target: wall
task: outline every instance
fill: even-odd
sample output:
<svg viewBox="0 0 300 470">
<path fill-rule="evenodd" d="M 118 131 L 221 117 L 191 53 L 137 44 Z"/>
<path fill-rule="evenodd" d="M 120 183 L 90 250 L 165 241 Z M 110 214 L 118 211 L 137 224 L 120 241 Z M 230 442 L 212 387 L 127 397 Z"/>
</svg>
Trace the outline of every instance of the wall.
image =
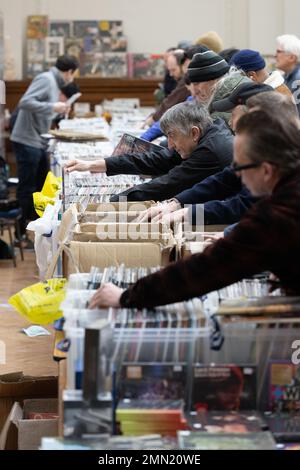
<svg viewBox="0 0 300 470">
<path fill-rule="evenodd" d="M 47 14 L 52 19 L 118 19 L 123 20 L 125 33 L 128 37 L 129 52 L 162 52 L 167 48 L 175 44 L 181 39 L 189 39 L 194 40 L 205 31 L 216 30 L 223 37 L 226 47 L 232 46 L 257 48 L 264 53 L 272 53 L 275 48 L 275 40 L 276 36 L 285 32 L 291 32 L 300 35 L 300 28 L 297 24 L 300 12 L 300 5 L 298 0 L 160 0 L 86 0 L 82 1 L 78 0 L 1 0 L 1 9 L 4 15 L 4 22 L 5 34 L 10 36 L 16 65 L 18 78 L 22 76 L 22 56 L 24 45 L 26 17 L 31 14 Z"/>
</svg>

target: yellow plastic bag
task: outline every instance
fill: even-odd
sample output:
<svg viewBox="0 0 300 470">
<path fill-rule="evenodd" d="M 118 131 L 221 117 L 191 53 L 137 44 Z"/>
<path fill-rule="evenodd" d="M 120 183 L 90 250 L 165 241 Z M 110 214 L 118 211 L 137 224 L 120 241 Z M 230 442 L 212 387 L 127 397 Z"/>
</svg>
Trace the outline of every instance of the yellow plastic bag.
<svg viewBox="0 0 300 470">
<path fill-rule="evenodd" d="M 32 285 L 23 289 L 9 299 L 9 303 L 22 315 L 31 322 L 35 324 L 48 324 L 62 317 L 62 313 L 60 310 L 60 303 L 64 300 L 65 294 L 64 288 L 67 280 L 63 278 L 52 279 Z"/>
<path fill-rule="evenodd" d="M 51 198 L 42 194 L 41 192 L 35 192 L 37 193 L 33 193 L 33 201 L 35 210 L 40 217 L 42 217 L 44 213 L 45 209 L 48 204 L 50 204 L 54 205 L 55 203 L 55 198 Z"/>
<path fill-rule="evenodd" d="M 41 193 L 45 196 L 49 197 L 50 198 L 54 198 L 57 192 L 61 187 L 61 178 L 57 178 L 51 171 L 49 171 L 45 180 Z"/>
<path fill-rule="evenodd" d="M 41 192 L 37 192 L 33 193 L 33 198 L 34 206 L 35 210 L 40 217 L 42 217 L 45 209 L 48 204 L 55 205 L 55 197 L 58 190 L 60 190 L 61 184 L 61 178 L 57 178 L 51 171 L 49 171 L 46 178 Z"/>
</svg>

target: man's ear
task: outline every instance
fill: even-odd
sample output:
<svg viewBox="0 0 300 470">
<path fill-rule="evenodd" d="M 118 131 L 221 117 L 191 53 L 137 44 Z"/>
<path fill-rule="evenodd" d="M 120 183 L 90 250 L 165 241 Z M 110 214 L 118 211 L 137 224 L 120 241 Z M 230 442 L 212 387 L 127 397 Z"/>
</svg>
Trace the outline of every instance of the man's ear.
<svg viewBox="0 0 300 470">
<path fill-rule="evenodd" d="M 202 134 L 200 129 L 196 126 L 193 126 L 191 130 L 191 134 L 194 141 L 197 142 L 198 142 Z"/>
<path fill-rule="evenodd" d="M 264 171 L 265 181 L 269 181 L 274 177 L 274 173 L 276 170 L 276 168 L 274 166 L 267 162 L 263 162 L 262 164 L 264 168 Z"/>
</svg>

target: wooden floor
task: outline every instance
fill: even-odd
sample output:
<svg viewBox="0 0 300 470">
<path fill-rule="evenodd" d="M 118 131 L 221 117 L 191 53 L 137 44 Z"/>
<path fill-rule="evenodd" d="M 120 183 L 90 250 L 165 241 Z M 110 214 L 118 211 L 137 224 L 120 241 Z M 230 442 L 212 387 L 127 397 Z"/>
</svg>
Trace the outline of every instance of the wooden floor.
<svg viewBox="0 0 300 470">
<path fill-rule="evenodd" d="M 29 322 L 15 311 L 8 303 L 9 297 L 23 288 L 32 284 L 38 282 L 38 273 L 35 261 L 35 255 L 33 251 L 24 251 L 25 259 L 22 263 L 18 252 L 17 261 L 17 266 L 15 269 L 11 260 L 0 260 L 0 341 L 5 342 L 6 352 L 6 364 L 0 364 L 0 375 L 12 372 L 22 371 L 27 375 L 38 376 L 57 375 L 57 363 L 52 360 L 54 337 L 53 330 L 50 326 L 46 328 L 51 332 L 51 336 L 42 336 L 30 338 L 20 331 L 22 328 L 30 326 Z"/>
</svg>

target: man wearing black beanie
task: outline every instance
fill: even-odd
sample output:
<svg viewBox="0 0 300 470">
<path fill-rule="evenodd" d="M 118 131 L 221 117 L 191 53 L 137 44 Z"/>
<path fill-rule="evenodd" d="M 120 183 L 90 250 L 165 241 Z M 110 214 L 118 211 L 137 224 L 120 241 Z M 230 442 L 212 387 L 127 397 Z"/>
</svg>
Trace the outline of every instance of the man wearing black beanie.
<svg viewBox="0 0 300 470">
<path fill-rule="evenodd" d="M 195 54 L 188 67 L 187 73 L 194 90 L 194 95 L 197 101 L 203 104 L 208 104 L 214 90 L 216 83 L 229 71 L 230 67 L 226 61 L 221 56 L 210 50 L 209 50 Z"/>
</svg>

